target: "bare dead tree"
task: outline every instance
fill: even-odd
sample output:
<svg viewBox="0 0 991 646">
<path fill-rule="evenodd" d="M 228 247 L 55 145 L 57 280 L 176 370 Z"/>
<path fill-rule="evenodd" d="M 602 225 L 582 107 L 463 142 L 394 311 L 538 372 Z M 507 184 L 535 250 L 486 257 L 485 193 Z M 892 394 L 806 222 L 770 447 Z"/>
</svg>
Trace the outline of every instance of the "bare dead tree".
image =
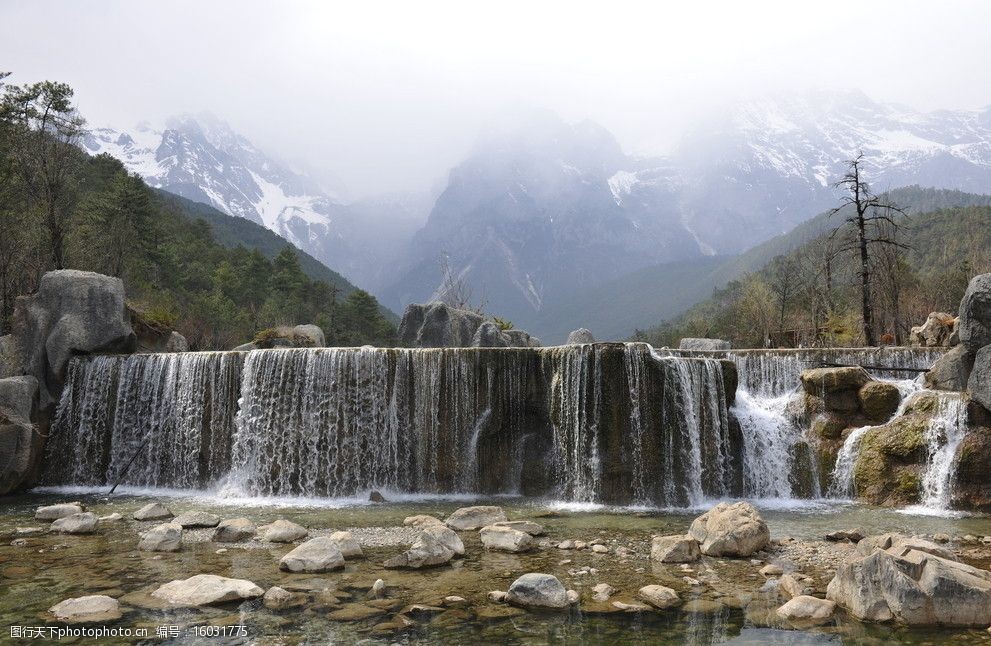
<svg viewBox="0 0 991 646">
<path fill-rule="evenodd" d="M 442 278 L 442 283 L 437 292 L 437 299 L 453 308 L 471 311 L 484 316 L 485 312 L 486 301 L 483 297 L 476 303 L 473 289 L 462 274 L 456 274 L 451 268 L 447 254 L 443 253 L 439 259 Z"/>
<path fill-rule="evenodd" d="M 896 217 L 907 218 L 905 211 L 888 201 L 874 194 L 862 176 L 863 153 L 859 153 L 855 158 L 847 162 L 848 170 L 834 186 L 845 190 L 848 194 L 843 197 L 839 206 L 830 211 L 830 216 L 853 207 L 851 212 L 830 236 L 834 239 L 844 228 L 852 231 L 851 238 L 837 247 L 834 253 L 856 252 L 859 263 L 857 274 L 860 282 L 862 325 L 864 339 L 866 346 L 875 346 L 874 315 L 871 294 L 871 257 L 875 249 L 887 247 L 909 248 L 895 238 L 900 225 Z"/>
</svg>

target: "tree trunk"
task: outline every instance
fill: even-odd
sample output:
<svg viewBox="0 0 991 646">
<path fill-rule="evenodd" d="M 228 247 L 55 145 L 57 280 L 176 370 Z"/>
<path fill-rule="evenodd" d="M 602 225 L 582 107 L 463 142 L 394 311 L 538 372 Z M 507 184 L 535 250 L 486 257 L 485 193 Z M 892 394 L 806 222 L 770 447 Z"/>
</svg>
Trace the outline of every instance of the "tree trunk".
<svg viewBox="0 0 991 646">
<path fill-rule="evenodd" d="M 858 213 L 858 228 L 861 265 L 860 273 L 862 297 L 862 313 L 863 333 L 866 346 L 871 347 L 876 345 L 873 328 L 873 311 L 870 297 L 869 274 L 869 260 L 866 233 L 866 224 L 862 213 Z"/>
</svg>

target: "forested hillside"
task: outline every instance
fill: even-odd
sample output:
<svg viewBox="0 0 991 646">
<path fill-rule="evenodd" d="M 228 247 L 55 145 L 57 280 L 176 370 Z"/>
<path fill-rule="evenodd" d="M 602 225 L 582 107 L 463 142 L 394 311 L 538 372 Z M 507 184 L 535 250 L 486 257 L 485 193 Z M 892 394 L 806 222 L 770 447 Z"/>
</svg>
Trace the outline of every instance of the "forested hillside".
<svg viewBox="0 0 991 646">
<path fill-rule="evenodd" d="M 803 237 L 806 241 L 749 272 L 740 269 L 742 274 L 674 320 L 633 335 L 656 345 L 675 345 L 681 337 L 708 336 L 730 339 L 737 348 L 803 344 L 857 345 L 863 342 L 860 326 L 860 293 L 856 275 L 858 263 L 849 255 L 839 255 L 826 264 L 832 229 L 842 220 L 822 214 L 791 235 Z M 991 206 L 974 205 L 942 208 L 910 216 L 900 230 L 899 246 L 871 258 L 871 296 L 879 334 L 885 343 L 907 343 L 910 326 L 921 324 L 932 310 L 954 313 L 971 276 L 991 271 Z M 948 203 L 988 203 L 991 198 L 946 191 L 908 189 L 900 194 L 904 202 L 915 198 L 915 204 L 937 206 Z M 749 256 L 734 259 L 738 267 L 747 267 L 761 256 L 756 248 Z M 786 248 L 796 241 L 779 238 L 766 243 L 766 248 Z"/>
<path fill-rule="evenodd" d="M 230 223 L 223 214 L 151 189 L 108 154 L 91 158 L 76 146 L 86 124 L 73 108 L 71 87 L 53 82 L 3 87 L 0 75 L 0 259 L 0 335 L 8 330 L 16 296 L 32 292 L 46 270 L 68 268 L 96 271 L 122 277 L 133 309 L 149 320 L 172 327 L 185 335 L 194 349 L 224 349 L 251 339 L 259 330 L 276 325 L 313 322 L 323 327 L 330 345 L 390 344 L 396 331 L 371 295 L 355 288 L 336 273 L 319 266 L 267 231 L 257 235 L 245 234 L 245 222 Z"/>
</svg>

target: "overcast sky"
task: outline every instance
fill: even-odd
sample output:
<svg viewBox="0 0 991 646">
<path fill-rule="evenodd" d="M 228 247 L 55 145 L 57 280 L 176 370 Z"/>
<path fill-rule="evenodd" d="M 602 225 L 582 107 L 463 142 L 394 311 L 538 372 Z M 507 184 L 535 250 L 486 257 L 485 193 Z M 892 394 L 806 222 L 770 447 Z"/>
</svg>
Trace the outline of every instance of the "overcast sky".
<svg viewBox="0 0 991 646">
<path fill-rule="evenodd" d="M 594 119 L 613 131 L 628 152 L 665 151 L 694 119 L 716 105 L 768 92 L 797 92 L 813 88 L 862 89 L 873 98 L 923 108 L 978 108 L 991 104 L 991 47 L 988 34 L 991 2 L 965 1 L 680 2 L 495 2 L 309 2 L 237 0 L 64 2 L 0 0 L 0 69 L 14 72 L 13 83 L 55 78 L 76 87 L 78 105 L 91 124 L 128 128 L 142 120 L 160 123 L 171 114 L 207 110 L 224 119 L 263 148 L 291 162 L 338 176 L 354 195 L 423 188 L 440 179 L 465 154 L 483 123 L 508 106 L 548 107 L 570 120 Z"/>
</svg>

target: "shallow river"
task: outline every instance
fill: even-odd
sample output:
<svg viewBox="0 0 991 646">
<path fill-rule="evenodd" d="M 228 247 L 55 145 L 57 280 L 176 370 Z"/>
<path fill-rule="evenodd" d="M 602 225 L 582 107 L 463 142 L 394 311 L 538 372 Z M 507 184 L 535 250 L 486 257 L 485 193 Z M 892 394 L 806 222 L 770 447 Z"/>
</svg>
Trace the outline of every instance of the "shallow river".
<svg viewBox="0 0 991 646">
<path fill-rule="evenodd" d="M 549 540 L 600 540 L 611 546 L 625 545 L 638 555 L 630 560 L 584 551 L 543 549 L 522 555 L 486 552 L 473 532 L 464 534 L 467 556 L 451 565 L 419 571 L 385 570 L 380 562 L 402 550 L 395 530 L 373 530 L 400 526 L 404 517 L 415 514 L 445 515 L 474 499 L 414 499 L 378 504 L 337 501 L 262 501 L 130 492 L 109 497 L 86 492 L 65 490 L 3 498 L 0 507 L 0 643 L 45 643 L 45 639 L 10 641 L 10 626 L 51 626 L 45 611 L 63 598 L 103 593 L 120 599 L 125 616 L 112 626 L 149 629 L 151 636 L 145 643 L 526 644 L 784 644 L 991 643 L 991 636 L 984 630 L 936 631 L 865 625 L 847 618 L 807 631 L 788 629 L 773 618 L 773 609 L 782 603 L 773 593 L 757 592 L 763 580 L 750 560 L 704 559 L 693 575 L 705 580 L 705 585 L 689 587 L 678 567 L 652 564 L 647 557 L 651 534 L 683 533 L 699 511 L 630 510 L 529 503 L 511 497 L 485 501 L 503 506 L 511 519 L 534 519 L 545 527 Z M 152 499 L 164 502 L 175 513 L 193 509 L 210 511 L 224 517 L 247 516 L 258 525 L 282 517 L 314 529 L 351 529 L 377 546 L 365 547 L 366 559 L 350 561 L 343 572 L 314 575 L 280 573 L 277 561 L 291 546 L 256 542 L 222 546 L 206 541 L 210 531 L 188 532 L 183 552 L 162 554 L 136 551 L 137 532 L 155 525 L 132 520 L 130 514 Z M 991 518 L 926 516 L 834 502 L 796 507 L 768 502 L 760 507 L 775 539 L 819 540 L 829 531 L 858 527 L 873 533 L 900 531 L 912 534 L 991 535 Z M 265 588 L 274 585 L 310 592 L 314 602 L 286 613 L 269 611 L 258 601 L 199 610 L 166 609 L 148 594 L 160 584 L 202 572 L 248 579 Z M 581 609 L 563 613 L 530 613 L 486 601 L 487 591 L 505 590 L 515 578 L 526 571 L 551 572 L 582 595 Z M 92 536 L 29 535 L 26 546 L 11 546 L 16 527 L 44 526 L 32 518 L 36 506 L 78 499 L 100 516 L 120 512 L 125 520 L 104 525 Z M 669 611 L 622 614 L 604 604 L 587 603 L 592 585 L 606 581 L 621 591 L 613 599 L 634 602 L 636 589 L 651 582 L 675 587 L 687 604 Z M 410 603 L 436 604 L 447 595 L 463 596 L 470 606 L 418 617 L 416 627 L 405 633 L 376 632 L 373 627 Z M 364 604 L 366 592 L 377 578 L 385 579 L 395 607 L 371 608 Z M 194 630 L 245 625 L 248 637 L 196 638 Z M 155 638 L 157 628 L 178 627 L 180 637 Z M 829 579 L 825 568 L 816 584 L 822 590 Z"/>
</svg>

